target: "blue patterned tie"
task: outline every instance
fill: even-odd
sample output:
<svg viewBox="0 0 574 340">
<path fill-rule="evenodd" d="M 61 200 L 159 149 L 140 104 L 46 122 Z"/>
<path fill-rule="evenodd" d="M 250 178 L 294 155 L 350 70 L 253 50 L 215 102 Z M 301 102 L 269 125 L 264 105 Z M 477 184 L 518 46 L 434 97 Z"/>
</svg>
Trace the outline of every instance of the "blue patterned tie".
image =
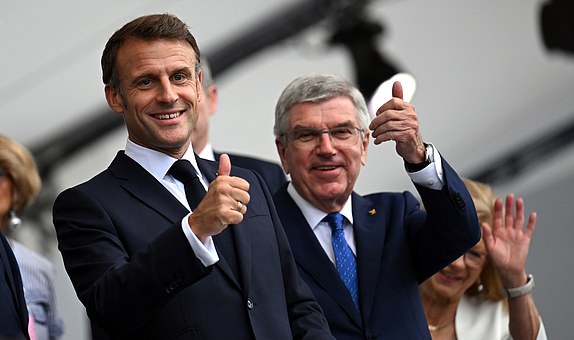
<svg viewBox="0 0 574 340">
<path fill-rule="evenodd" d="M 343 224 L 344 216 L 337 212 L 328 214 L 323 220 L 327 222 L 332 229 L 332 242 L 337 269 L 341 278 L 348 289 L 351 296 L 356 306 L 358 307 L 358 292 L 356 259 L 344 237 Z"/>
</svg>

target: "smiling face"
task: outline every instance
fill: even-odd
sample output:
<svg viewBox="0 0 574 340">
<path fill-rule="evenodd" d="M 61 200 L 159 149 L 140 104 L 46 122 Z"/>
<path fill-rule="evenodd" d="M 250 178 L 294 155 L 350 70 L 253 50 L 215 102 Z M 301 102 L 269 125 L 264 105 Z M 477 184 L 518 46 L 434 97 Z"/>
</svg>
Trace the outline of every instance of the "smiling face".
<svg viewBox="0 0 574 340">
<path fill-rule="evenodd" d="M 180 158 L 185 152 L 190 144 L 192 131 L 197 119 L 197 109 L 201 96 L 201 74 L 196 75 L 197 56 L 187 41 L 169 40 L 156 40 L 148 41 L 132 38 L 125 41 L 118 51 L 116 62 L 119 81 L 119 89 L 106 85 L 106 98 L 113 111 L 123 113 L 130 140 L 137 144 Z"/>
<path fill-rule="evenodd" d="M 487 255 L 484 241 L 481 239 L 473 248 L 424 282 L 421 286 L 421 293 L 424 298 L 433 301 L 446 301 L 450 303 L 458 303 L 467 289 L 479 280 L 480 275 L 485 265 Z"/>
<path fill-rule="evenodd" d="M 284 169 L 290 174 L 292 183 L 300 195 L 318 208 L 326 212 L 339 211 L 351 193 L 360 171 L 360 167 L 365 164 L 369 135 L 366 131 L 365 133 L 356 135 L 356 143 L 348 145 L 335 145 L 327 133 L 322 134 L 315 140 L 304 146 L 299 145 L 288 138 L 277 138 L 276 144 Z M 359 127 L 355 108 L 352 101 L 346 96 L 340 96 L 316 103 L 308 102 L 295 104 L 289 111 L 287 131 L 304 128 L 312 128 L 322 130 L 338 127 Z"/>
</svg>

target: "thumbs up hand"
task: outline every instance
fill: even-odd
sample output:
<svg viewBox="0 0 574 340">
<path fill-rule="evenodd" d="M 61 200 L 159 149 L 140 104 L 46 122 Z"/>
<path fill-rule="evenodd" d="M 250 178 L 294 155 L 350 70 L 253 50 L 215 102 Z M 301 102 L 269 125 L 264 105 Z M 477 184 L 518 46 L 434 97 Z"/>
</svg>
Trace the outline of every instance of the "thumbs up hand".
<svg viewBox="0 0 574 340">
<path fill-rule="evenodd" d="M 242 178 L 230 176 L 231 164 L 228 154 L 221 154 L 219 162 L 218 175 L 216 179 L 210 183 L 208 190 L 205 196 L 198 206 L 189 217 L 188 221 L 191 228 L 195 235 L 203 242 L 210 236 L 216 235 L 223 231 L 230 224 L 238 224 L 243 220 L 243 216 L 247 210 L 247 204 L 250 200 L 249 189 L 249 183 Z"/>
<path fill-rule="evenodd" d="M 414 164 L 422 163 L 425 159 L 425 146 L 419 131 L 418 118 L 413 105 L 403 100 L 403 91 L 401 83 L 397 81 L 393 83 L 392 92 L 393 97 L 379 108 L 376 113 L 376 117 L 370 123 L 369 128 L 372 132 L 375 144 L 379 144 L 383 142 L 391 140 L 395 142 L 395 149 L 398 155 L 402 157 L 407 163 Z"/>
</svg>

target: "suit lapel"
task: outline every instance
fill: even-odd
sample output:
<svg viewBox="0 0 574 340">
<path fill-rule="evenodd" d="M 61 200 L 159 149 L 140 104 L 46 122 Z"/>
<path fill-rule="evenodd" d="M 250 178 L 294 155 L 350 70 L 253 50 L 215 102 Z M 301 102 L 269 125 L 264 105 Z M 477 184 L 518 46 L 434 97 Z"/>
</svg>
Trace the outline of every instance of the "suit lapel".
<svg viewBox="0 0 574 340">
<path fill-rule="evenodd" d="M 147 171 L 122 151 L 120 151 L 109 167 L 110 170 L 119 181 L 121 186 L 146 205 L 151 209 L 155 210 L 167 219 L 174 224 L 179 222 L 189 211 L 186 207 L 179 202 L 172 194 Z M 217 170 L 217 165 L 210 161 L 204 160 L 196 156 L 201 172 L 207 179 L 209 183 L 215 179 Z M 239 288 L 239 284 L 224 256 L 220 256 L 220 261 L 215 265 L 219 267 Z M 232 238 L 224 237 L 225 240 L 218 240 L 222 237 L 214 237 L 214 242 L 218 251 L 221 255 L 221 249 L 228 250 L 231 246 L 227 240 L 231 240 Z"/>
<path fill-rule="evenodd" d="M 324 291 L 328 293 L 357 324 L 361 326 L 361 318 L 349 293 L 343 282 L 340 278 L 335 266 L 329 259 L 303 215 L 298 207 L 286 191 L 286 185 L 275 194 L 277 210 L 284 228 L 289 239 L 292 250 L 297 263 L 301 269 L 321 286 Z"/>
<path fill-rule="evenodd" d="M 156 211 L 173 223 L 179 221 L 189 211 L 160 183 L 148 172 L 135 161 L 129 157 L 121 150 L 108 168 L 120 182 L 121 186 L 139 200 L 150 208 Z"/>
<path fill-rule="evenodd" d="M 383 209 L 379 206 L 374 206 L 371 201 L 354 193 L 352 194 L 353 212 L 353 226 L 357 252 L 360 304 L 363 317 L 367 320 L 370 313 L 375 296 L 381 263 L 382 255 L 384 248 L 387 221 Z"/>
<path fill-rule="evenodd" d="M 239 272 L 242 279 L 243 286 L 246 292 L 248 287 L 251 269 L 251 246 L 249 234 L 249 229 L 242 226 L 247 221 L 249 210 L 248 211 L 243 220 L 236 229 L 235 225 L 229 225 L 225 231 L 220 234 L 213 237 L 214 242 L 220 256 L 220 261 L 216 264 L 240 290 L 241 288 L 238 278 L 234 273 L 233 266 Z M 218 163 L 199 158 L 196 154 L 197 163 L 200 170 L 210 184 L 217 177 Z M 232 167 L 232 176 L 234 172 Z"/>
</svg>

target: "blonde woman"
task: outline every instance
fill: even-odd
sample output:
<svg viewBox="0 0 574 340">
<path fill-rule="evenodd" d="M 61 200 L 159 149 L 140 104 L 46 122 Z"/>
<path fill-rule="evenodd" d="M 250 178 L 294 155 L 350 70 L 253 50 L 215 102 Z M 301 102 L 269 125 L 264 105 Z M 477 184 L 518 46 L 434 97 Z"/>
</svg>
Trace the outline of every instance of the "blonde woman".
<svg viewBox="0 0 574 340">
<path fill-rule="evenodd" d="M 495 197 L 492 188 L 486 184 L 465 180 L 465 184 L 472 197 L 483 231 L 483 237 L 475 246 L 462 256 L 421 284 L 420 291 L 430 331 L 433 339 L 493 339 L 546 339 L 546 334 L 531 293 L 534 286 L 534 277 L 526 273 L 525 268 L 531 238 L 535 228 L 536 213 L 530 213 L 526 227 L 524 215 L 524 203 L 521 198 L 515 199 L 511 193 L 507 195 L 504 209 L 502 199 Z"/>
<path fill-rule="evenodd" d="M 59 339 L 62 334 L 62 322 L 58 317 L 55 300 L 54 273 L 52 264 L 49 260 L 13 239 L 8 238 L 10 246 L 16 258 L 22 278 L 26 303 L 30 320 L 28 329 L 32 340 L 50 340 Z M 0 226 L 0 232 L 8 236 L 21 222 L 20 216 L 34 201 L 40 189 L 41 183 L 36 164 L 30 152 L 21 144 L 5 136 L 0 136 Z"/>
</svg>

